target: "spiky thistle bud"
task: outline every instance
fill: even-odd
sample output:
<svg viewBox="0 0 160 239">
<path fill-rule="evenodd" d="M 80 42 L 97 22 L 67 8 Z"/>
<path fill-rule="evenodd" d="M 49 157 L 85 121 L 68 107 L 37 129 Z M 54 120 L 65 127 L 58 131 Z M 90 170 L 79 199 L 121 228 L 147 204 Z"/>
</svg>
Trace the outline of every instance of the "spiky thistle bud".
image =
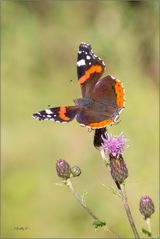
<svg viewBox="0 0 160 239">
<path fill-rule="evenodd" d="M 58 176 L 64 179 L 66 179 L 70 178 L 71 173 L 71 169 L 69 164 L 64 160 L 60 159 L 61 160 L 57 160 L 56 164 L 56 168 L 57 174 Z"/>
<path fill-rule="evenodd" d="M 77 166 L 75 166 L 71 168 L 71 170 L 73 177 L 76 177 L 80 175 L 81 173 L 81 169 Z"/>
<path fill-rule="evenodd" d="M 152 200 L 149 196 L 145 195 L 146 196 L 141 197 L 140 201 L 139 206 L 140 213 L 144 216 L 145 219 L 150 218 L 153 213 L 154 213 L 155 209 L 154 204 Z"/>
<path fill-rule="evenodd" d="M 109 163 L 112 177 L 114 180 L 114 181 L 119 183 L 120 184 L 124 182 L 124 181 L 128 176 L 128 170 L 126 166 L 125 162 L 122 156 L 123 155 L 118 155 L 120 156 L 116 157 L 110 154 L 109 157 Z"/>
</svg>

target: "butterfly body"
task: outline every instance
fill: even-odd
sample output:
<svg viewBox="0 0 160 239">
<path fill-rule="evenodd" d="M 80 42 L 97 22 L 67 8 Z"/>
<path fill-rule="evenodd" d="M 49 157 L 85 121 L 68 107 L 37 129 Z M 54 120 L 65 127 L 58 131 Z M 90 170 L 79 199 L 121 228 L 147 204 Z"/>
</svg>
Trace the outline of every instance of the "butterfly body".
<svg viewBox="0 0 160 239">
<path fill-rule="evenodd" d="M 93 103 L 93 100 L 89 98 L 85 97 L 86 98 L 79 98 L 74 100 L 74 102 L 77 106 L 82 107 L 92 107 Z"/>
<path fill-rule="evenodd" d="M 90 45 L 85 43 L 81 43 L 78 52 L 77 67 L 78 81 L 81 88 L 82 97 L 74 100 L 75 106 L 65 106 L 50 108 L 41 111 L 34 114 L 33 113 L 33 117 L 42 120 L 52 120 L 60 122 L 70 122 L 75 118 L 82 125 L 94 129 L 103 128 L 115 122 L 120 113 L 124 107 L 125 99 L 125 95 L 123 86 L 121 82 L 117 79 L 110 75 L 107 76 L 101 79 L 100 78 L 103 73 L 105 69 L 105 65 L 103 61 L 93 53 Z"/>
</svg>

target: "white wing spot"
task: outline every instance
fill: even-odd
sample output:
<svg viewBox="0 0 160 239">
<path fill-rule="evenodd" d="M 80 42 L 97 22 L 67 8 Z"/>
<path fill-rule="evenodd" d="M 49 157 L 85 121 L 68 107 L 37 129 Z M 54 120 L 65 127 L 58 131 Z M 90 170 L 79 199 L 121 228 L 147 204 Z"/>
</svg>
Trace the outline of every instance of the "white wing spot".
<svg viewBox="0 0 160 239">
<path fill-rule="evenodd" d="M 86 126 L 83 124 L 79 124 L 84 127 Z"/>
<path fill-rule="evenodd" d="M 79 66 L 87 65 L 86 64 L 86 63 L 84 59 L 83 59 L 77 62 L 78 67 Z"/>
<path fill-rule="evenodd" d="M 53 114 L 53 113 L 50 109 L 46 109 L 45 112 L 48 114 Z"/>
<path fill-rule="evenodd" d="M 88 54 L 86 58 L 86 59 L 90 60 L 91 58 Z"/>
</svg>

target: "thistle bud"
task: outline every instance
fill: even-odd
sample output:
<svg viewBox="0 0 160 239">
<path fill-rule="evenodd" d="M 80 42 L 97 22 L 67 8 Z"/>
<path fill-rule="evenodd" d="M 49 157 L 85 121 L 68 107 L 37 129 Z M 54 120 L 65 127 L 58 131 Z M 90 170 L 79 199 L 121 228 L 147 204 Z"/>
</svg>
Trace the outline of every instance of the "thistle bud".
<svg viewBox="0 0 160 239">
<path fill-rule="evenodd" d="M 112 177 L 114 180 L 114 181 L 119 183 L 120 184 L 124 182 L 124 181 L 128 176 L 128 170 L 126 166 L 125 162 L 121 154 L 117 157 L 112 156 L 114 155 L 110 155 L 109 159 L 110 165 L 109 163 Z"/>
<path fill-rule="evenodd" d="M 71 173 L 71 169 L 69 164 L 64 160 L 60 159 L 61 160 L 57 160 L 56 164 L 56 168 L 57 174 L 58 176 L 64 179 L 66 179 L 70 178 Z"/>
<path fill-rule="evenodd" d="M 80 175 L 81 173 L 81 169 L 77 166 L 75 166 L 71 168 L 71 170 L 73 177 L 76 177 Z"/>
<path fill-rule="evenodd" d="M 148 196 L 145 196 L 141 197 L 139 205 L 139 209 L 141 214 L 146 218 L 144 219 L 150 218 L 150 217 L 154 212 L 155 210 L 154 205 L 152 199 Z"/>
</svg>

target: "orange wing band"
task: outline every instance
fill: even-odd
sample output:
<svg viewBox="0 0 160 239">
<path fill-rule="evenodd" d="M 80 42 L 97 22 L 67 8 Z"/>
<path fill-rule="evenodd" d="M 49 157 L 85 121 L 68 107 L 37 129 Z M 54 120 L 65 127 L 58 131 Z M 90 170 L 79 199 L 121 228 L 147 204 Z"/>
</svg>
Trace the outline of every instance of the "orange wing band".
<svg viewBox="0 0 160 239">
<path fill-rule="evenodd" d="M 79 80 L 80 85 L 82 85 L 90 76 L 92 74 L 96 72 L 97 73 L 101 73 L 102 71 L 102 66 L 98 65 L 95 65 L 94 67 L 94 65 L 88 69 L 85 73 Z"/>
<path fill-rule="evenodd" d="M 123 86 L 119 80 L 116 80 L 115 89 L 117 97 L 117 102 L 116 102 L 118 106 L 118 107 L 123 108 L 124 106 L 125 98 L 125 94 Z"/>
<path fill-rule="evenodd" d="M 67 121 L 71 119 L 65 115 L 66 111 L 66 107 L 60 107 L 59 115 L 59 119 L 60 117 L 61 119 Z"/>
<path fill-rule="evenodd" d="M 97 129 L 95 128 L 102 128 L 112 123 L 114 121 L 112 119 L 108 119 L 106 120 L 105 120 L 101 122 L 96 123 L 92 123 L 88 125 L 89 127 Z"/>
</svg>

